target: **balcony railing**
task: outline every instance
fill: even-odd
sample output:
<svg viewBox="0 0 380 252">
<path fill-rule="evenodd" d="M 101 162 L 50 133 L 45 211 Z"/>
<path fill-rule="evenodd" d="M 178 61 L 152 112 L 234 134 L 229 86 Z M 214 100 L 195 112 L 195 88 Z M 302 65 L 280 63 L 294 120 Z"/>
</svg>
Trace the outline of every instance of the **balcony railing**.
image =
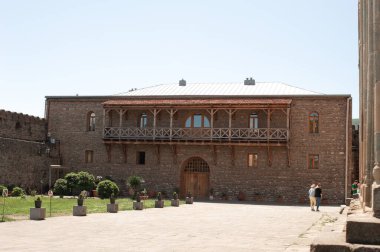
<svg viewBox="0 0 380 252">
<path fill-rule="evenodd" d="M 165 140 L 169 141 L 174 140 L 178 141 L 183 140 L 221 141 L 219 140 L 228 141 L 271 141 L 269 142 L 278 141 L 288 141 L 288 129 L 284 128 L 259 128 L 255 129 L 245 128 L 149 128 L 127 127 L 106 127 L 104 130 L 104 139 L 146 140 Z"/>
</svg>

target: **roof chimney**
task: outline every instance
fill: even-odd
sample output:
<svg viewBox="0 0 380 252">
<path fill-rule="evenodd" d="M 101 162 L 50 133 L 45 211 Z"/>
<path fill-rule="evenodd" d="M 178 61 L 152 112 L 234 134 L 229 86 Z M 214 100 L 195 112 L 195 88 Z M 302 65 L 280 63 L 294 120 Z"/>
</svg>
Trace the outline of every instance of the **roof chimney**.
<svg viewBox="0 0 380 252">
<path fill-rule="evenodd" d="M 244 81 L 244 85 L 255 85 L 255 81 L 252 77 L 250 78 L 246 78 Z"/>
<path fill-rule="evenodd" d="M 179 81 L 179 86 L 186 86 L 186 80 L 182 79 Z"/>
</svg>

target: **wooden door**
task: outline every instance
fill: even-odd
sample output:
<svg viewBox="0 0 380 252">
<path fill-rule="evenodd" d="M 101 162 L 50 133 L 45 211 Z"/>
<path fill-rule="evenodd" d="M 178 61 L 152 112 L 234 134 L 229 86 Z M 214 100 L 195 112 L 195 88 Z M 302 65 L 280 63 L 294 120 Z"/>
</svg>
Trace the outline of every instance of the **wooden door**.
<svg viewBox="0 0 380 252">
<path fill-rule="evenodd" d="M 186 172 L 184 177 L 185 183 L 185 191 L 186 195 L 189 191 L 195 198 L 203 198 L 208 197 L 209 185 L 209 173 L 201 172 Z"/>
</svg>

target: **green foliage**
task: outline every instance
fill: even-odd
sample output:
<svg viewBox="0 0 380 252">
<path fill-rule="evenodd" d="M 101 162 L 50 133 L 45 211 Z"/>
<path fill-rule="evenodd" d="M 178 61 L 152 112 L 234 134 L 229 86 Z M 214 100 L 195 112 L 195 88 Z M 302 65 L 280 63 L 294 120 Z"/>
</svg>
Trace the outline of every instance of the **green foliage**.
<svg viewBox="0 0 380 252">
<path fill-rule="evenodd" d="M 60 196 L 66 195 L 68 192 L 67 180 L 65 179 L 60 179 L 56 180 L 56 181 L 54 185 L 54 190 L 53 188 L 54 193 Z"/>
<path fill-rule="evenodd" d="M 18 197 L 24 195 L 24 192 L 22 188 L 18 187 L 14 187 L 12 191 L 12 192 L 11 196 L 14 197 Z"/>
<path fill-rule="evenodd" d="M 86 190 L 84 191 L 89 191 L 93 189 L 95 186 L 95 179 L 93 175 L 87 172 L 82 171 L 78 173 L 78 177 L 77 188 L 81 191 Z"/>
<path fill-rule="evenodd" d="M 110 194 L 114 194 L 115 198 L 118 195 L 119 191 L 117 184 L 109 180 L 105 180 L 98 183 L 97 190 L 98 194 L 101 199 L 108 198 L 112 195 Z"/>
<path fill-rule="evenodd" d="M 70 193 L 73 194 L 74 189 L 77 189 L 78 181 L 79 181 L 79 177 L 77 173 L 73 172 L 66 174 L 64 178 L 67 182 L 67 188 Z"/>
<path fill-rule="evenodd" d="M 88 191 L 92 190 L 95 186 L 95 179 L 93 175 L 87 172 L 81 171 L 77 173 L 73 172 L 66 174 L 64 178 L 66 178 L 68 191 L 72 194 L 78 193 L 78 191 L 82 191 L 84 190 Z"/>
<path fill-rule="evenodd" d="M 36 197 L 37 191 L 35 190 L 31 190 L 30 193 L 30 195 L 34 197 L 35 195 Z"/>
<path fill-rule="evenodd" d="M 143 178 L 133 175 L 135 176 L 130 176 L 127 181 L 127 185 L 133 189 L 133 190 L 137 191 L 141 185 L 143 181 Z"/>
</svg>

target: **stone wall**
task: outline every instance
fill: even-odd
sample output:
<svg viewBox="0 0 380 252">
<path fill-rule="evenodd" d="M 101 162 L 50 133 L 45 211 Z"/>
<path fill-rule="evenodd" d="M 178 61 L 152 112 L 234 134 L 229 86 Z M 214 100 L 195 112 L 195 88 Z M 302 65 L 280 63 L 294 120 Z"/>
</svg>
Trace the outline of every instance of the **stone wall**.
<svg viewBox="0 0 380 252">
<path fill-rule="evenodd" d="M 47 184 L 47 172 L 51 159 L 45 154 L 46 148 L 45 144 L 46 134 L 46 124 L 44 119 L 27 115 L 1 110 L 0 111 L 0 184 L 11 186 L 20 186 L 24 189 L 28 190 L 35 189 L 39 190 Z M 44 182 L 41 184 L 41 179 Z"/>
<path fill-rule="evenodd" d="M 53 138 L 60 140 L 63 165 L 75 170 L 85 170 L 97 175 L 113 177 L 125 193 L 125 182 L 129 175 L 141 175 L 145 180 L 147 189 L 171 192 L 175 188 L 181 188 L 181 172 L 187 159 L 195 156 L 203 158 L 210 166 L 210 188 L 213 188 L 217 198 L 226 193 L 230 199 L 235 199 L 240 191 L 244 192 L 248 200 L 289 203 L 307 202 L 307 192 L 311 183 L 322 183 L 324 204 L 341 204 L 345 201 L 346 124 L 347 96 L 321 97 L 308 98 L 294 97 L 291 107 L 290 122 L 290 166 L 288 166 L 288 152 L 286 146 L 269 147 L 269 153 L 267 146 L 233 146 L 219 145 L 215 147 L 208 145 L 198 145 L 167 143 L 160 146 L 138 142 L 126 145 L 126 150 L 119 141 L 111 145 L 110 158 L 102 138 L 103 120 L 103 108 L 101 102 L 108 100 L 104 98 L 95 99 L 77 98 L 78 99 L 52 98 L 48 99 L 49 108 L 48 129 Z M 309 134 L 308 129 L 308 115 L 315 110 L 320 114 L 320 131 L 316 134 Z M 242 110 L 236 113 L 232 123 L 233 127 L 248 127 L 247 121 L 250 111 Z M 286 127 L 286 114 L 280 111 L 274 111 L 271 122 L 272 127 Z M 138 116 L 141 111 L 129 111 L 121 125 L 136 126 Z M 308 154 L 320 154 L 320 169 L 308 169 Z M 224 111 L 218 111 L 215 127 L 228 127 L 228 116 Z M 90 111 L 96 113 L 96 131 L 88 131 L 86 125 L 87 116 Z M 247 168 L 247 153 L 258 153 L 258 168 Z M 182 127 L 189 111 L 179 111 L 172 127 Z M 146 152 L 146 165 L 136 165 L 136 154 L 139 150 Z M 85 150 L 94 151 L 94 163 L 85 163 Z M 160 118 L 157 122 L 158 126 L 168 126 L 166 113 L 160 113 Z M 259 111 L 259 127 L 266 127 L 266 114 Z M 351 127 L 349 125 L 348 144 L 348 160 L 351 160 Z M 119 126 L 119 117 L 117 113 L 111 116 L 112 125 Z M 351 126 L 351 104 L 349 102 L 349 116 L 348 120 Z M 271 156 L 271 166 L 268 161 L 268 152 Z M 147 112 L 149 121 L 151 114 Z"/>
</svg>

